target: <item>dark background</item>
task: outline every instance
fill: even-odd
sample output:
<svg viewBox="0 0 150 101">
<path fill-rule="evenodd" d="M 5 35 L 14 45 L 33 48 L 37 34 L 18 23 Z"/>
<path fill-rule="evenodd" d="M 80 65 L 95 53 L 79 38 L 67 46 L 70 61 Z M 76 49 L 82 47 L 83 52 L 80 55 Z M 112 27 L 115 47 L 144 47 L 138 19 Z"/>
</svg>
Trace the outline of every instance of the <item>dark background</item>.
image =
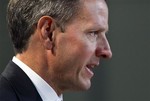
<svg viewBox="0 0 150 101">
<path fill-rule="evenodd" d="M 68 92 L 64 94 L 64 101 L 150 101 L 150 0 L 107 0 L 109 8 L 109 22 L 110 26 L 109 30 L 108 37 L 112 50 L 113 54 L 113 58 L 110 60 L 102 60 L 99 68 L 95 69 L 95 76 L 92 80 L 92 86 L 90 90 L 82 92 Z M 5 16 L 6 18 L 6 6 L 9 0 L 0 0 L 0 71 L 1 73 L 5 66 L 14 54 L 8 32 L 7 30 Z"/>
</svg>

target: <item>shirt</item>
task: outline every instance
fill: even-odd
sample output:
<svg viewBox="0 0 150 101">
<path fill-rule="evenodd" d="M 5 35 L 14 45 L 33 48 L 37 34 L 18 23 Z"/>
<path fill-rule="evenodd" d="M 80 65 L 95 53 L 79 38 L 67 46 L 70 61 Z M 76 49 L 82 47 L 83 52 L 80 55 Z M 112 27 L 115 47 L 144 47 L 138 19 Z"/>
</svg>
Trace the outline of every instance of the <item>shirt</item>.
<svg viewBox="0 0 150 101">
<path fill-rule="evenodd" d="M 43 101 L 63 101 L 63 97 L 62 95 L 58 96 L 52 87 L 44 80 L 35 72 L 28 66 L 21 61 L 17 58 L 14 56 L 12 60 L 13 62 L 21 68 L 30 79 L 34 85 L 37 90 Z"/>
</svg>

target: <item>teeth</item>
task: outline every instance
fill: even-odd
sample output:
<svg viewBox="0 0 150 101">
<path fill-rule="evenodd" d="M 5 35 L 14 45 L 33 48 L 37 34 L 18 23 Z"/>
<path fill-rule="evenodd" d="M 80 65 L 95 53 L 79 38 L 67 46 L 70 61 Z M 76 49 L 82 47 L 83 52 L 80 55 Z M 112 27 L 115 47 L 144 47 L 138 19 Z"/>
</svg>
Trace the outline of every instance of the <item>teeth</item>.
<svg viewBox="0 0 150 101">
<path fill-rule="evenodd" d="M 88 65 L 86 66 L 87 68 L 86 69 L 89 76 L 92 77 L 94 74 L 92 69 L 96 66 L 92 65 Z"/>
<path fill-rule="evenodd" d="M 89 65 L 86 67 L 90 68 L 94 68 L 96 66 L 94 65 Z"/>
<path fill-rule="evenodd" d="M 91 68 L 94 68 L 96 66 L 92 65 L 91 64 Z"/>
<path fill-rule="evenodd" d="M 91 69 L 95 67 L 95 65 L 87 65 L 88 68 Z"/>
</svg>

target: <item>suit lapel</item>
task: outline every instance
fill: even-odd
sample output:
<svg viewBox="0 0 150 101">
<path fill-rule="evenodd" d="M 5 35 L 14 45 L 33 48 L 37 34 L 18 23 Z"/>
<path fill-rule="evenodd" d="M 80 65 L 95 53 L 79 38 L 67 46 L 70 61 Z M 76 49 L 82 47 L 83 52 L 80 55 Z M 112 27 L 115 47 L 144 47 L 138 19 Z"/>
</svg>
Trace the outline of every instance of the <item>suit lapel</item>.
<svg viewBox="0 0 150 101">
<path fill-rule="evenodd" d="M 14 64 L 11 60 L 2 74 L 11 84 L 16 94 L 17 95 L 19 100 L 24 101 L 42 101 L 42 100 L 36 89 L 31 81 L 28 77 L 24 72 L 24 71 L 21 70 L 20 67 L 18 67 L 15 63 Z"/>
</svg>

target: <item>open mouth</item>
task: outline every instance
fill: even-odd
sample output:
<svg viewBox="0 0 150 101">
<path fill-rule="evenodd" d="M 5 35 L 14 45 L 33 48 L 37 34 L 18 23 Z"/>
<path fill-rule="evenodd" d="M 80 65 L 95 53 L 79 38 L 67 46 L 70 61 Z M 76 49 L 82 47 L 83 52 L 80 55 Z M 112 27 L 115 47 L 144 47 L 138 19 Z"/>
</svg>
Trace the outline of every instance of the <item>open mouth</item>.
<svg viewBox="0 0 150 101">
<path fill-rule="evenodd" d="M 96 66 L 94 65 L 86 65 L 86 70 L 89 77 L 91 78 L 94 74 L 92 69 Z"/>
</svg>

